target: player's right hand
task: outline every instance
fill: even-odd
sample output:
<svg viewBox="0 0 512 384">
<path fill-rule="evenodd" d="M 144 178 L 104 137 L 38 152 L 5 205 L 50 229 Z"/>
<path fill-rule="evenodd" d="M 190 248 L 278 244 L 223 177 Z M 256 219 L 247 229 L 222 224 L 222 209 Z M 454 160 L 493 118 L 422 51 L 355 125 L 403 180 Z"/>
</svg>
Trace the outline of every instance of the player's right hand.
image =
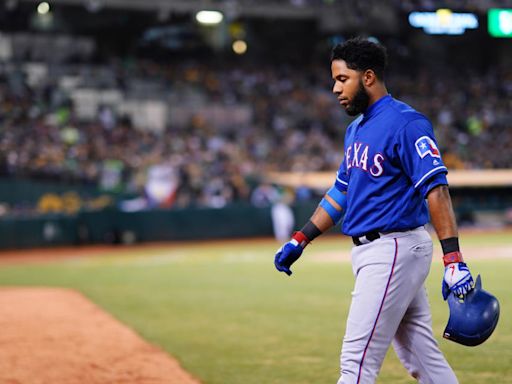
<svg viewBox="0 0 512 384">
<path fill-rule="evenodd" d="M 448 300 L 447 299 L 451 292 L 457 296 L 465 295 L 473 289 L 473 279 L 468 267 L 464 262 L 454 262 L 446 265 L 443 279 L 442 292 L 444 300 Z"/>
<path fill-rule="evenodd" d="M 291 265 L 300 257 L 303 251 L 303 246 L 300 244 L 308 244 L 304 241 L 298 242 L 306 237 L 300 232 L 293 235 L 291 240 L 278 249 L 276 253 L 274 263 L 277 270 L 285 273 L 289 276 L 293 273 L 290 269 Z"/>
<path fill-rule="evenodd" d="M 303 249 L 296 240 L 293 239 L 283 245 L 276 253 L 274 263 L 277 270 L 285 273 L 289 276 L 293 273 L 290 269 L 291 265 L 302 255 Z"/>
</svg>

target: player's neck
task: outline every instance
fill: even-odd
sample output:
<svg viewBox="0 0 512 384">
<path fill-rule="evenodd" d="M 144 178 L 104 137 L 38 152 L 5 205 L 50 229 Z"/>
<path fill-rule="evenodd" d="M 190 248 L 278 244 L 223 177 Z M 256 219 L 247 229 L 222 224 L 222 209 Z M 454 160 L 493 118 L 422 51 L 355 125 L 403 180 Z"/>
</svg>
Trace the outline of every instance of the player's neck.
<svg viewBox="0 0 512 384">
<path fill-rule="evenodd" d="M 376 85 L 374 89 L 371 90 L 373 91 L 369 93 L 369 106 L 370 106 L 385 96 L 389 94 L 386 88 L 383 84 L 379 84 L 381 85 Z"/>
</svg>

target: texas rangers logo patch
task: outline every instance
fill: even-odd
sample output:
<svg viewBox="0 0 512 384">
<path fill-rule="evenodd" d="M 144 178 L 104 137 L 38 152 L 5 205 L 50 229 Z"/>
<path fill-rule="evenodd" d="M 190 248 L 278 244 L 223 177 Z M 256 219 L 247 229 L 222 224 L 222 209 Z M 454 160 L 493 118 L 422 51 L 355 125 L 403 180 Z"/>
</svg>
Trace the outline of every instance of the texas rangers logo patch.
<svg viewBox="0 0 512 384">
<path fill-rule="evenodd" d="M 421 158 L 423 158 L 428 155 L 432 156 L 433 157 L 440 158 L 440 152 L 435 143 L 430 137 L 426 136 L 422 136 L 415 142 L 415 146 L 418 153 Z"/>
</svg>

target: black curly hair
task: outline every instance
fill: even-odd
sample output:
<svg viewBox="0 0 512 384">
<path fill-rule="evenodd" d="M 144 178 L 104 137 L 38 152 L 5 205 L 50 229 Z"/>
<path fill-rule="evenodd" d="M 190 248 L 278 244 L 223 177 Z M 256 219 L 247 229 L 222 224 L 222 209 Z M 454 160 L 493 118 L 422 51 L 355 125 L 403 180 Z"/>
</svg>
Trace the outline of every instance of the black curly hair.
<svg viewBox="0 0 512 384">
<path fill-rule="evenodd" d="M 387 65 L 387 55 L 386 48 L 382 45 L 361 37 L 357 37 L 348 40 L 343 43 L 337 45 L 332 49 L 331 56 L 331 62 L 335 60 L 342 60 L 346 62 L 348 68 L 359 71 L 365 71 L 369 69 L 373 70 L 379 80 L 384 80 L 384 72 Z"/>
</svg>

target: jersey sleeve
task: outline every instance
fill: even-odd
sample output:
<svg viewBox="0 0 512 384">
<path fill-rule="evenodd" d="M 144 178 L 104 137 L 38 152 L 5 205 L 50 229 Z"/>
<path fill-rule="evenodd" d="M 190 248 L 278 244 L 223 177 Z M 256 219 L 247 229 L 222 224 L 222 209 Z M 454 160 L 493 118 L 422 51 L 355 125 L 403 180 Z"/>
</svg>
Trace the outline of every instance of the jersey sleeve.
<svg viewBox="0 0 512 384">
<path fill-rule="evenodd" d="M 446 174 L 448 171 L 442 160 L 440 151 L 439 151 L 431 123 L 425 118 L 410 121 L 399 133 L 398 142 L 398 155 L 404 170 L 414 185 L 414 188 L 422 190 L 422 186 L 426 183 L 433 177 L 440 174 Z"/>
<path fill-rule="evenodd" d="M 335 188 L 342 192 L 346 192 L 348 188 L 348 178 L 346 170 L 346 164 L 345 157 L 344 157 L 341 163 L 336 175 L 336 179 L 334 184 Z"/>
<path fill-rule="evenodd" d="M 445 173 L 439 173 L 431 177 L 421 185 L 420 190 L 421 195 L 425 198 L 427 197 L 428 193 L 436 187 L 442 185 L 448 185 L 448 182 Z"/>
</svg>

